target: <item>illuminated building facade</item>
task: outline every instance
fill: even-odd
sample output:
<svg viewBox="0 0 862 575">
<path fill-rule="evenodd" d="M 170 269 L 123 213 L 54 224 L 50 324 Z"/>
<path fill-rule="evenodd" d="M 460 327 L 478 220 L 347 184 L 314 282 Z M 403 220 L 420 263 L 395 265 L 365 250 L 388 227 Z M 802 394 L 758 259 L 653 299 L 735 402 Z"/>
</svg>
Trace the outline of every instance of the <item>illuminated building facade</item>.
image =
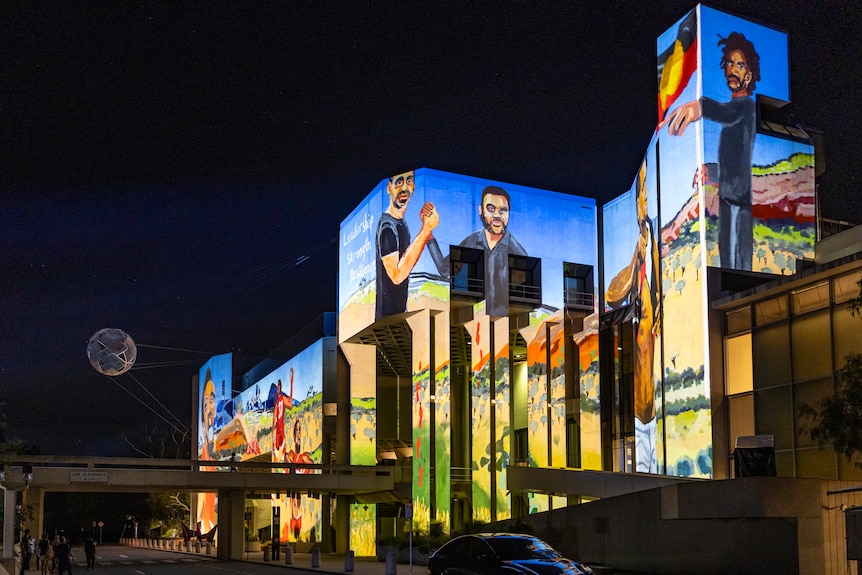
<svg viewBox="0 0 862 575">
<path fill-rule="evenodd" d="M 701 5 L 675 23 L 657 42 L 658 123 L 640 165 L 623 167 L 635 173 L 632 188 L 601 208 L 588 198 L 422 168 L 383 179 L 340 224 L 337 329 L 244 382 L 242 394 L 232 396 L 230 356 L 214 356 L 200 371 L 198 395 L 199 459 L 281 462 L 295 473 L 305 464 L 393 465 L 401 470 L 399 488 L 378 494 L 335 498 L 312 492 L 275 494 L 265 505 L 279 509 L 279 540 L 302 543 L 324 540 L 336 529 L 332 547 L 372 556 L 376 537 L 398 533 L 409 502 L 415 531 L 427 533 L 436 522 L 447 533 L 471 521 L 494 522 L 580 503 L 596 496 L 578 488 L 548 490 L 538 480 L 512 489 L 509 469 L 559 469 L 722 480 L 733 475 L 731 456 L 737 436 L 774 434 L 779 475 L 846 479 L 858 472 L 804 438 L 793 415 L 795 404 L 828 393 L 844 353 L 862 350 L 845 306 L 860 275 L 857 263 L 802 278 L 794 275 L 815 259 L 815 149 L 806 132 L 769 123 L 762 113 L 790 102 L 787 34 Z M 197 503 L 202 530 L 215 522 L 215 502 L 202 496 Z M 794 278 L 791 288 L 744 291 L 779 279 Z"/>
</svg>

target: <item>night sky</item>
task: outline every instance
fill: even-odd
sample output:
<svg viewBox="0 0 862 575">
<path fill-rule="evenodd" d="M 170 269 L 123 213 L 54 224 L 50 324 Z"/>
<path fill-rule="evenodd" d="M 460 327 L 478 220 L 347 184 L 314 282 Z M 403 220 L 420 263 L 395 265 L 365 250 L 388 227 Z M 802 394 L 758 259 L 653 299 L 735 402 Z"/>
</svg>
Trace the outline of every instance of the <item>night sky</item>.
<svg viewBox="0 0 862 575">
<path fill-rule="evenodd" d="M 4 436 L 25 439 L 46 454 L 126 455 L 122 435 L 141 435 L 147 423 L 164 422 L 128 394 L 124 386 L 169 420 L 155 399 L 187 422 L 192 408 L 191 378 L 210 353 L 266 354 L 335 304 L 338 224 L 381 179 L 412 168 L 426 167 L 592 197 L 602 204 L 629 189 L 656 123 L 655 39 L 694 6 L 694 2 L 666 1 L 658 11 L 651 2 L 534 2 L 263 2 L 255 4 L 127 2 L 82 3 L 6 2 L 0 9 L 4 53 L 0 67 L 0 247 L 0 391 L 8 424 Z M 780 120 L 819 129 L 825 134 L 827 170 L 821 186 L 821 211 L 827 217 L 862 223 L 862 202 L 856 173 L 862 157 L 862 2 L 717 2 L 709 5 L 785 29 L 790 33 L 791 103 Z M 102 327 L 122 328 L 140 344 L 137 369 L 113 381 L 91 369 L 84 352 L 88 338 Z"/>
</svg>

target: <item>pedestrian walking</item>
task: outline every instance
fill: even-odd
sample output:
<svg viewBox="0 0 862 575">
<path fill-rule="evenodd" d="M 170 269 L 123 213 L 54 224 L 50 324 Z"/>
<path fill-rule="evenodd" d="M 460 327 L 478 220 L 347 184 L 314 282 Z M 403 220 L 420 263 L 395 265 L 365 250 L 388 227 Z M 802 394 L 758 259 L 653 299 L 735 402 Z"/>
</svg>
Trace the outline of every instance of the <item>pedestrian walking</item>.
<svg viewBox="0 0 862 575">
<path fill-rule="evenodd" d="M 43 554 L 42 565 L 42 575 L 52 575 L 54 571 L 55 547 L 53 542 L 49 541 L 45 553 Z"/>
<path fill-rule="evenodd" d="M 71 549 L 65 537 L 61 536 L 59 542 L 55 548 L 55 561 L 58 571 L 58 575 L 63 575 L 65 574 L 72 575 L 72 563 L 74 562 L 74 558 Z"/>
<path fill-rule="evenodd" d="M 24 533 L 21 538 L 20 544 L 22 556 L 22 560 L 21 573 L 30 569 L 30 563 L 35 549 L 35 545 L 30 533 L 30 529 L 25 529 Z"/>
<path fill-rule="evenodd" d="M 37 570 L 42 568 L 44 563 L 47 552 L 50 546 L 50 543 L 47 532 L 45 532 L 42 537 L 39 541 L 36 547 Z"/>
<path fill-rule="evenodd" d="M 86 557 L 87 565 L 86 570 L 95 569 L 96 547 L 96 543 L 92 536 L 88 536 L 84 543 L 84 549 Z"/>
</svg>

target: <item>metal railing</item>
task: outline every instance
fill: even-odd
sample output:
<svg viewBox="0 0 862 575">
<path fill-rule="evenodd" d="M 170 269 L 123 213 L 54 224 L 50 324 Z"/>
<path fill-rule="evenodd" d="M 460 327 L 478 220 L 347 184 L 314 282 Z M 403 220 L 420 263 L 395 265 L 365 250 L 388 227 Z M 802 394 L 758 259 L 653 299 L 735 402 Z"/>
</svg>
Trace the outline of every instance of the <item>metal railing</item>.
<svg viewBox="0 0 862 575">
<path fill-rule="evenodd" d="M 509 295 L 512 300 L 536 302 L 540 302 L 542 293 L 540 286 L 525 284 L 513 284 L 509 283 Z"/>
<path fill-rule="evenodd" d="M 573 289 L 566 289 L 564 292 L 564 301 L 567 306 L 581 307 L 593 309 L 595 302 L 595 295 L 591 293 L 578 291 Z"/>
</svg>

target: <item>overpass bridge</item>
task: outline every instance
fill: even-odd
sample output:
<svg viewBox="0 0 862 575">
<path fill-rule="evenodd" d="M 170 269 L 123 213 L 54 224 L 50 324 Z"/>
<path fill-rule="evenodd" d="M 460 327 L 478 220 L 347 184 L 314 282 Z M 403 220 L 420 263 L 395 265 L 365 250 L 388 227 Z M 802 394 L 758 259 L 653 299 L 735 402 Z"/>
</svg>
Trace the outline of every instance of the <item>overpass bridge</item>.
<svg viewBox="0 0 862 575">
<path fill-rule="evenodd" d="M 400 468 L 388 466 L 384 467 L 308 464 L 274 463 L 266 461 L 218 462 L 181 459 L 84 457 L 39 455 L 2 458 L 3 468 L 0 477 L 0 487 L 5 490 L 3 537 L 4 543 L 14 541 L 17 494 L 23 492 L 22 500 L 33 509 L 34 520 L 27 523 L 35 537 L 44 531 L 44 493 L 49 492 L 216 492 L 219 497 L 219 534 L 218 557 L 225 559 L 242 558 L 244 551 L 244 515 L 246 494 L 265 494 L 298 491 L 321 495 L 325 498 L 369 495 L 394 492 Z M 338 541 L 332 542 L 336 550 L 347 546 L 348 520 L 347 505 L 338 505 L 336 516 Z M 13 545 L 3 544 L 3 558 L 13 557 Z M 326 536 L 329 532 L 328 516 L 321 534 Z"/>
</svg>

